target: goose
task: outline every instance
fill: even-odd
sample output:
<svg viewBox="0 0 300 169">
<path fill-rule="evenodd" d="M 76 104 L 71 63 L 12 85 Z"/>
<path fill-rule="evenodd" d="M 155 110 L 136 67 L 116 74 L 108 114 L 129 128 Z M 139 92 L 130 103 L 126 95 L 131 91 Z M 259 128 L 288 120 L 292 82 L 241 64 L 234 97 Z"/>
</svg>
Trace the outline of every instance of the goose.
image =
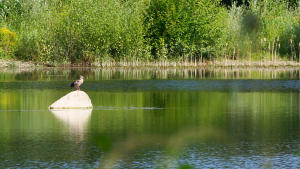
<svg viewBox="0 0 300 169">
<path fill-rule="evenodd" d="M 73 88 L 75 86 L 78 91 L 80 91 L 79 85 L 80 86 L 84 81 L 84 77 L 81 75 L 80 74 L 80 79 L 76 80 L 75 81 L 71 83 L 70 87 Z"/>
</svg>

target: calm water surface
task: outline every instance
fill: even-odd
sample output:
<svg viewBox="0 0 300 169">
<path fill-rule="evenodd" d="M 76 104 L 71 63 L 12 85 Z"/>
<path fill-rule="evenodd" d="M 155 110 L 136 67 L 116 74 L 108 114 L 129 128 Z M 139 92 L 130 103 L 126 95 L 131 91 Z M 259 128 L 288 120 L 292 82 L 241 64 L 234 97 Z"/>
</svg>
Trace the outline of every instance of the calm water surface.
<svg viewBox="0 0 300 169">
<path fill-rule="evenodd" d="M 26 71 L 14 70 L 1 70 L 0 75 L 0 168 L 144 168 L 300 168 L 300 83 L 298 70 L 218 70 L 214 71 L 199 69 L 52 69 Z M 84 75 L 86 79 L 81 89 L 89 95 L 94 106 L 93 110 L 48 111 L 48 106 L 56 100 L 71 91 L 69 84 L 80 75 Z"/>
</svg>

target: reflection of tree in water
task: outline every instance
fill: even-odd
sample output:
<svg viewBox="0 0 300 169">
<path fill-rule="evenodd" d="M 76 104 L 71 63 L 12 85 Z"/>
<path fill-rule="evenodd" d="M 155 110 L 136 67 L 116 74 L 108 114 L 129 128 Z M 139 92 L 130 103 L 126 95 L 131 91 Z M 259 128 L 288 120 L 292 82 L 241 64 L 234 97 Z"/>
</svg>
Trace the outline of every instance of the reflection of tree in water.
<svg viewBox="0 0 300 169">
<path fill-rule="evenodd" d="M 70 72 L 68 76 L 70 80 L 74 79 L 78 79 L 80 75 L 84 76 L 85 80 L 86 79 L 92 74 L 92 69 L 90 68 L 74 68 L 70 69 Z"/>
<path fill-rule="evenodd" d="M 152 92 L 152 96 L 150 98 L 150 102 L 152 105 L 150 106 L 154 106 L 158 108 L 164 108 L 166 107 L 166 103 L 169 98 L 168 99 L 168 94 L 165 92 Z M 149 104 L 148 100 L 147 102 L 146 100 L 147 104 Z"/>
<path fill-rule="evenodd" d="M 21 71 L 10 73 L 5 73 L 4 71 L 4 75 L 7 74 L 14 74 L 14 79 L 10 79 L 13 80 L 21 80 L 25 81 L 36 80 L 65 80 L 67 75 L 71 72 L 70 71 L 69 69 L 51 68 L 44 68 L 42 69 L 40 68 L 29 71 Z M 2 75 L 1 73 L 0 76 Z"/>
<path fill-rule="evenodd" d="M 39 72 L 35 70 L 34 71 L 26 72 L 21 72 L 16 74 L 15 77 L 16 80 L 38 80 L 40 75 L 39 76 L 40 72 L 39 70 Z"/>
<path fill-rule="evenodd" d="M 265 68 L 267 69 L 261 68 L 252 69 L 250 68 L 231 68 L 227 69 L 221 68 L 210 69 L 200 68 L 197 69 L 193 68 L 188 68 L 184 69 L 178 68 L 166 68 L 162 69 L 146 68 L 131 68 L 133 69 L 125 68 L 108 68 L 104 69 L 92 68 L 73 68 L 69 69 L 59 68 L 45 68 L 41 69 L 36 69 L 29 71 L 4 71 L 0 72 L 0 79 L 8 81 L 18 80 L 23 81 L 40 80 L 63 81 L 69 80 L 71 81 L 78 78 L 81 75 L 90 80 L 133 80 L 168 79 L 172 80 L 181 79 L 212 79 L 210 78 L 219 79 L 233 79 L 246 78 L 265 79 L 290 78 L 299 78 L 299 70 L 292 68 L 279 69 Z M 299 50 L 295 46 L 295 53 L 297 53 L 297 58 L 299 54 Z"/>
<path fill-rule="evenodd" d="M 58 68 L 44 68 L 42 69 L 36 69 L 29 71 L 23 71 L 15 73 L 13 72 L 12 74 L 15 74 L 14 77 L 15 80 L 25 80 L 23 81 L 30 80 L 65 80 L 67 79 L 72 80 L 76 79 L 81 75 L 82 75 L 87 78 L 88 77 L 92 75 L 94 75 L 92 70 L 90 69 L 92 68 L 72 68 L 68 69 Z M 4 73 L 6 74 L 10 74 L 12 73 Z M 1 77 L 1 73 L 0 75 Z"/>
</svg>

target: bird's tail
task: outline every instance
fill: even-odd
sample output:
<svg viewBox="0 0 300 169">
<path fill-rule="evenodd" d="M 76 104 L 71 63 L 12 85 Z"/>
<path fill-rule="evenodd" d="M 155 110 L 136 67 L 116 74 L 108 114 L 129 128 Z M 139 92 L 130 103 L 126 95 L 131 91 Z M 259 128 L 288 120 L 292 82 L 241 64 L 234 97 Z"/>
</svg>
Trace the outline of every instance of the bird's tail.
<svg viewBox="0 0 300 169">
<path fill-rule="evenodd" d="M 75 82 L 71 83 L 70 87 L 72 88 L 76 85 L 73 83 Z"/>
</svg>

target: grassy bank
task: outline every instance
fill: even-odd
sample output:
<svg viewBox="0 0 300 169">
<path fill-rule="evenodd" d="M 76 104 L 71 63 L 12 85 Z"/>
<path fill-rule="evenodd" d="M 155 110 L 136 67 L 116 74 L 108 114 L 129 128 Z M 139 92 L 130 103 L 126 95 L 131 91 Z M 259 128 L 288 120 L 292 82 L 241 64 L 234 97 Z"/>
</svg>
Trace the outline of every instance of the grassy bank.
<svg viewBox="0 0 300 169">
<path fill-rule="evenodd" d="M 52 64 L 40 62 L 25 61 L 9 59 L 1 60 L 0 58 L 0 68 L 6 68 L 10 69 L 11 68 L 30 69 L 55 67 L 60 68 L 84 68 L 88 67 L 95 68 L 151 68 L 197 68 L 195 69 L 204 68 L 231 68 L 229 69 L 235 68 L 239 69 L 250 68 L 274 68 L 279 69 L 291 67 L 290 68 L 300 68 L 300 62 L 295 61 L 281 60 L 276 61 L 264 60 L 260 61 L 238 60 L 222 60 L 218 59 L 218 60 L 198 62 L 198 61 L 155 61 L 151 62 L 139 61 L 134 61 L 112 62 L 110 61 L 96 62 L 89 64 L 84 64 L 56 63 L 52 63 Z"/>
<path fill-rule="evenodd" d="M 130 0 L 126 1 L 120 0 L 111 1 L 101 0 L 44 0 L 40 1 L 28 0 L 1 0 L 0 5 L 0 59 L 15 59 L 25 61 L 31 61 L 51 65 L 80 65 L 103 66 L 192 66 L 215 65 L 223 66 L 242 65 L 252 65 L 256 66 L 269 65 L 297 65 L 300 60 L 300 9 L 299 4 L 291 4 L 287 1 L 265 0 L 261 1 L 253 0 L 243 5 L 232 4 L 232 6 L 225 6 L 218 0 Z"/>
</svg>

